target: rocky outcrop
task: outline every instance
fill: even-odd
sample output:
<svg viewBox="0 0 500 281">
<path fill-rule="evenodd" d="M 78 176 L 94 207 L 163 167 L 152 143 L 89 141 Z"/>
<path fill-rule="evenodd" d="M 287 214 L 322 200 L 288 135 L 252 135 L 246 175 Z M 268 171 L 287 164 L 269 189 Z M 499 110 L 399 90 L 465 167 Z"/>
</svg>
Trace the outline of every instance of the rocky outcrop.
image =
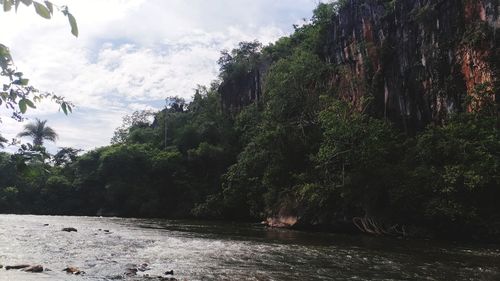
<svg viewBox="0 0 500 281">
<path fill-rule="evenodd" d="M 30 265 L 26 264 L 21 264 L 19 265 L 5 266 L 5 269 L 8 270 L 22 269 L 30 267 Z"/>
<path fill-rule="evenodd" d="M 239 112 L 243 107 L 260 100 L 262 96 L 263 90 L 264 80 L 269 68 L 270 62 L 266 60 L 262 60 L 262 61 L 249 70 L 239 73 L 230 79 L 224 79 L 220 85 L 218 91 L 221 96 L 221 104 L 224 111 L 229 112 Z"/>
<path fill-rule="evenodd" d="M 86 272 L 82 271 L 76 267 L 70 267 L 72 266 L 68 267 L 62 270 L 65 272 L 69 274 L 78 275 L 86 274 L 84 273 Z"/>
<path fill-rule="evenodd" d="M 15 270 L 20 269 L 26 272 L 39 273 L 44 271 L 44 270 L 43 266 L 39 265 L 33 265 L 23 264 L 19 264 L 21 265 L 6 266 L 5 269 L 8 270 Z"/>
<path fill-rule="evenodd" d="M 496 34 L 500 25 L 498 0 L 401 0 L 385 1 L 349 0 L 340 10 L 334 18 L 330 27 L 326 59 L 338 67 L 332 83 L 340 97 L 360 106 L 363 98 L 373 97 L 374 105 L 371 113 L 392 120 L 407 130 L 417 130 L 431 122 L 439 122 L 451 112 L 473 110 L 477 103 L 498 102 L 499 36 Z"/>
<path fill-rule="evenodd" d="M 43 272 L 44 270 L 43 266 L 39 265 L 35 265 L 24 269 L 23 270 L 27 272 L 38 273 Z"/>
<path fill-rule="evenodd" d="M 68 232 L 77 232 L 77 229 L 72 227 L 66 227 L 62 229 L 61 230 L 61 231 Z"/>
<path fill-rule="evenodd" d="M 451 113 L 476 110 L 487 103 L 500 104 L 500 81 L 499 77 L 500 65 L 499 0 L 347 0 L 335 15 L 327 29 L 327 36 L 321 56 L 336 69 L 330 79 L 330 84 L 339 97 L 352 103 L 362 110 L 364 100 L 371 99 L 370 114 L 393 121 L 403 129 L 410 132 L 419 130 L 430 123 L 439 123 Z M 270 62 L 261 62 L 258 66 L 238 76 L 223 80 L 219 88 L 223 108 L 227 111 L 237 111 L 265 95 L 264 83 Z"/>
<path fill-rule="evenodd" d="M 263 223 L 266 225 L 270 227 L 287 228 L 293 227 L 297 222 L 298 221 L 298 217 L 294 216 L 273 216 L 275 217 L 270 217 Z"/>
</svg>

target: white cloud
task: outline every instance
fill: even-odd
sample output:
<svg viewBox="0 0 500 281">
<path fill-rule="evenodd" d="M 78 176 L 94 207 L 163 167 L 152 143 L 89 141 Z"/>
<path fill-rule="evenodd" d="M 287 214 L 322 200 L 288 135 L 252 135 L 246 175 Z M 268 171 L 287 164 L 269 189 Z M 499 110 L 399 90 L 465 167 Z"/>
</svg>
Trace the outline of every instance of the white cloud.
<svg viewBox="0 0 500 281">
<path fill-rule="evenodd" d="M 70 34 L 67 19 L 58 14 L 50 21 L 36 17 L 31 9 L 20 9 L 18 14 L 1 14 L 0 25 L 0 35 L 3 44 L 10 46 L 17 66 L 26 74 L 37 87 L 66 97 L 77 105 L 75 113 L 67 117 L 57 111 L 57 106 L 49 103 L 42 103 L 38 110 L 30 111 L 29 118 L 37 117 L 50 120 L 48 124 L 59 132 L 58 146 L 72 146 L 87 149 L 108 144 L 114 130 L 121 122 L 122 116 L 134 110 L 156 108 L 165 97 L 175 95 L 190 98 L 197 84 L 207 85 L 216 77 L 218 69 L 216 63 L 221 50 L 234 48 L 240 41 L 258 40 L 267 44 L 291 31 L 291 25 L 299 19 L 310 16 L 315 4 L 314 0 L 220 0 L 216 1 L 196 0 L 75 0 L 67 2 L 71 12 L 77 17 L 81 36 L 77 39 Z M 0 126 L 0 132 L 6 137 L 11 138 L 22 129 L 22 124 L 10 120 L 4 108 L 0 112 L 3 122 Z"/>
</svg>

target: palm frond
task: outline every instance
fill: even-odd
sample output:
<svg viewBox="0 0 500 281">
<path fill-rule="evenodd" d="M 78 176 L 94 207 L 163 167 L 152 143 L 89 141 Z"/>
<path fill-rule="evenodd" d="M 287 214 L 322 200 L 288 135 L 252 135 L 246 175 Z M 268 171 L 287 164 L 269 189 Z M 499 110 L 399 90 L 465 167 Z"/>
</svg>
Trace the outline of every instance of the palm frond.
<svg viewBox="0 0 500 281">
<path fill-rule="evenodd" d="M 58 138 L 58 134 L 52 128 L 48 127 L 44 127 L 43 132 L 42 130 L 42 135 L 43 135 L 45 139 L 49 140 L 54 141 Z"/>
<path fill-rule="evenodd" d="M 57 133 L 50 127 L 46 126 L 47 120 L 41 120 L 37 118 L 35 122 L 29 123 L 24 126 L 24 130 L 17 135 L 20 137 L 32 137 L 34 145 L 43 145 L 43 141 L 46 140 L 50 141 L 55 142 L 58 137 Z"/>
</svg>

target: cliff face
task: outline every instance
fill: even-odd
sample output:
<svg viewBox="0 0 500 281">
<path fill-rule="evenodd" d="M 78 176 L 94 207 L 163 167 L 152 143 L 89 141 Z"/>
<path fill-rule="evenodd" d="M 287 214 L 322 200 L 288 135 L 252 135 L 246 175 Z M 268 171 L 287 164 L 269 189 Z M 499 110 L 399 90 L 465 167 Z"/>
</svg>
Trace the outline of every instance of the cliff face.
<svg viewBox="0 0 500 281">
<path fill-rule="evenodd" d="M 500 35 L 499 0 L 349 0 L 333 18 L 327 32 L 323 57 L 337 69 L 330 82 L 340 98 L 350 101 L 361 108 L 362 97 L 373 97 L 373 106 L 370 113 L 382 118 L 388 118 L 407 130 L 412 131 L 417 130 L 432 122 L 438 123 L 449 113 L 456 111 L 474 110 L 486 103 L 499 103 Z M 266 92 L 262 90 L 262 82 L 268 67 L 260 67 L 237 79 L 223 82 L 220 88 L 223 106 L 227 109 L 238 109 L 258 99 Z"/>
<path fill-rule="evenodd" d="M 438 122 L 449 113 L 455 111 L 472 110 L 486 102 L 498 101 L 498 76 L 500 53 L 498 48 L 500 35 L 495 33 L 500 26 L 499 16 L 499 5 L 497 0 L 437 0 L 379 1 L 351 0 L 342 8 L 334 19 L 330 28 L 327 51 L 327 60 L 339 67 L 332 83 L 341 97 L 359 105 L 362 96 L 373 95 L 375 105 L 373 114 L 390 119 L 408 130 L 419 129 L 431 122 Z"/>
<path fill-rule="evenodd" d="M 249 71 L 240 73 L 231 79 L 227 79 L 223 80 L 218 90 L 221 95 L 222 109 L 228 112 L 239 112 L 243 107 L 261 99 L 263 88 L 263 80 L 268 70 L 268 65 L 263 63 L 260 64 Z"/>
</svg>

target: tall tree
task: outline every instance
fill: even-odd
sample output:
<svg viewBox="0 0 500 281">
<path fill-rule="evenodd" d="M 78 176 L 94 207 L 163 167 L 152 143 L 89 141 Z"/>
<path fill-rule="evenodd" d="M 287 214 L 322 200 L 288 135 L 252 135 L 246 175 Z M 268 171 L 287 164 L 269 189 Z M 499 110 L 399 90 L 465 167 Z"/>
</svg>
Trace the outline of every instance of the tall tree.
<svg viewBox="0 0 500 281">
<path fill-rule="evenodd" d="M 33 146 L 42 146 L 45 139 L 46 140 L 55 142 L 58 136 L 56 132 L 50 127 L 46 126 L 47 120 L 41 120 L 37 118 L 35 122 L 31 123 L 25 125 L 24 129 L 25 130 L 18 134 L 19 137 L 31 137 L 33 140 Z"/>
</svg>

